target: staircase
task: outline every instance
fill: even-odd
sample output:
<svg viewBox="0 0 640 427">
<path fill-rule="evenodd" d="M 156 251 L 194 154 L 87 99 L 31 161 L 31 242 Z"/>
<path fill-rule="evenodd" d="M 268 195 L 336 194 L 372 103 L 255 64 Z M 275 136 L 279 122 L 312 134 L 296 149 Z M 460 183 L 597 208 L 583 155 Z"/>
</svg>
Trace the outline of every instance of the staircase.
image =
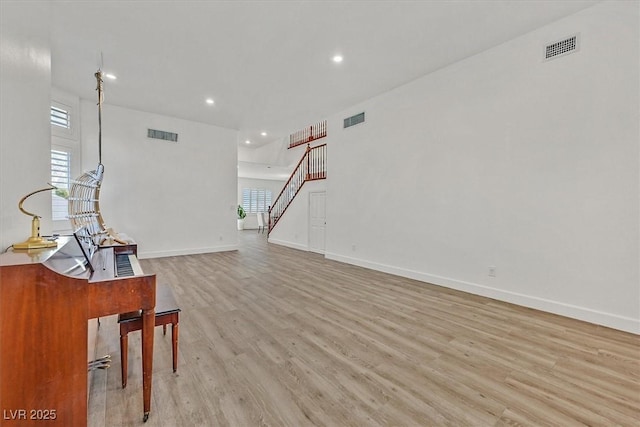
<svg viewBox="0 0 640 427">
<path fill-rule="evenodd" d="M 326 179 L 326 143 L 312 148 L 308 144 L 305 153 L 297 165 L 281 192 L 275 200 L 269 210 L 269 219 L 268 230 L 271 232 L 302 187 L 305 182 L 322 179 Z"/>
</svg>

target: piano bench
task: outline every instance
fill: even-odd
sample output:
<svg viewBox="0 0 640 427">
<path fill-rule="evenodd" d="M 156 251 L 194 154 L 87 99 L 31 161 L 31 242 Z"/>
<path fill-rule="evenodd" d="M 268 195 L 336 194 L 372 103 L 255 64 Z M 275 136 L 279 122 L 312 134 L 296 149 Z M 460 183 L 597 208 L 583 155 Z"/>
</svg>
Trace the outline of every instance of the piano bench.
<svg viewBox="0 0 640 427">
<path fill-rule="evenodd" d="M 163 334 L 166 334 L 166 328 L 168 324 L 172 324 L 172 348 L 173 372 L 177 371 L 178 332 L 179 316 L 180 308 L 178 307 L 170 287 L 163 284 L 158 284 L 156 290 L 155 326 L 163 326 Z M 128 360 L 128 333 L 142 329 L 142 324 L 141 311 L 119 314 L 118 321 L 120 328 L 120 345 L 122 377 L 122 388 L 125 388 L 127 384 Z"/>
</svg>

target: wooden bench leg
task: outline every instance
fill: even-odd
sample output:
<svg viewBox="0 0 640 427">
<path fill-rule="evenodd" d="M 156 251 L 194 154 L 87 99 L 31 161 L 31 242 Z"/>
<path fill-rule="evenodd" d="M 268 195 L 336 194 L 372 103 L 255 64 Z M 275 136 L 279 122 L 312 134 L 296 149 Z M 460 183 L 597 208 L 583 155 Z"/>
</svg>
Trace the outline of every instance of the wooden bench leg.
<svg viewBox="0 0 640 427">
<path fill-rule="evenodd" d="M 172 323 L 172 349 L 173 369 L 174 374 L 177 370 L 178 345 L 178 336 L 179 332 L 178 327 L 178 323 L 174 323 L 173 325 Z"/>
<path fill-rule="evenodd" d="M 125 330 L 124 334 L 121 328 L 120 342 L 121 354 L 121 372 L 122 388 L 124 389 L 127 384 L 128 362 L 128 335 Z"/>
</svg>

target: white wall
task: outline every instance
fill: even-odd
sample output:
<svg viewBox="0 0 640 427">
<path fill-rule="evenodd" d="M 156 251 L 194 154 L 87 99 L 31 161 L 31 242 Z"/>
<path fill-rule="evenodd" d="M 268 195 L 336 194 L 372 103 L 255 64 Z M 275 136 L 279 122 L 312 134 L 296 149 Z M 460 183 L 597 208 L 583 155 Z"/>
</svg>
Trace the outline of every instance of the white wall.
<svg viewBox="0 0 640 427">
<path fill-rule="evenodd" d="M 333 116 L 329 121 L 327 200 L 327 257 L 629 331 L 640 333 L 639 220 L 639 2 L 606 2 L 593 7 L 384 94 Z M 543 45 L 580 32 L 580 52 L 546 62 L 542 62 Z M 367 123 L 342 131 L 342 118 L 365 110 Z M 496 277 L 489 277 L 489 266 L 496 266 Z"/>
<path fill-rule="evenodd" d="M 237 205 L 237 131 L 228 129 L 104 104 L 102 118 L 102 161 L 105 171 L 100 197 L 101 211 L 108 226 L 125 233 L 137 241 L 140 258 L 156 257 L 237 249 L 236 211 Z M 83 170 L 94 170 L 98 163 L 98 136 L 97 107 L 95 101 L 81 100 Z M 178 143 L 147 138 L 147 128 L 163 130 L 178 133 Z"/>
<path fill-rule="evenodd" d="M 240 178 L 271 180 L 287 180 L 298 163 L 304 154 L 306 146 L 296 147 L 292 149 L 288 149 L 288 138 L 283 138 L 256 148 L 240 143 L 238 149 L 238 174 Z"/>
<path fill-rule="evenodd" d="M 50 176 L 49 170 L 50 158 L 50 106 L 51 60 L 49 38 L 50 2 L 2 2 L 0 4 L 0 252 L 14 243 L 25 241 L 31 234 L 31 218 L 21 213 L 17 206 L 20 199 L 28 193 L 47 186 Z M 41 235 L 51 233 L 51 196 L 47 193 L 39 193 L 28 199 L 23 208 L 41 216 Z"/>
<path fill-rule="evenodd" d="M 310 251 L 309 238 L 309 193 L 313 192 L 326 191 L 326 180 L 306 181 L 301 189 L 289 206 L 273 230 L 269 235 L 269 242 L 302 250 Z"/>
<path fill-rule="evenodd" d="M 306 145 L 288 149 L 289 137 L 276 140 L 268 144 L 257 148 L 240 144 L 238 148 L 238 160 L 244 162 L 262 164 L 266 164 L 274 166 L 294 167 L 304 154 Z"/>
</svg>

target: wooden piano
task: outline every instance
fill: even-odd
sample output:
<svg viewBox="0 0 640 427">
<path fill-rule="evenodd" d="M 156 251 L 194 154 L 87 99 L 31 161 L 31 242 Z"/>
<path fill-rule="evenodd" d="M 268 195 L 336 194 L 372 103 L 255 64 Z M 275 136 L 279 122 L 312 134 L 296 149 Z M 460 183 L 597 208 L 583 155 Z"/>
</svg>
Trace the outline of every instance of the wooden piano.
<svg viewBox="0 0 640 427">
<path fill-rule="evenodd" d="M 154 319 L 156 276 L 142 272 L 134 255 L 124 255 L 132 265 L 133 275 L 121 276 L 115 268 L 115 259 L 119 252 L 127 252 L 127 247 L 100 247 L 91 255 L 84 252 L 80 241 L 74 236 L 58 237 L 58 247 L 24 252 L 8 252 L 0 255 L 0 426 L 87 426 L 88 390 L 87 353 L 90 319 L 142 309 L 143 420 L 148 418 L 150 410 L 152 375 Z"/>
</svg>

